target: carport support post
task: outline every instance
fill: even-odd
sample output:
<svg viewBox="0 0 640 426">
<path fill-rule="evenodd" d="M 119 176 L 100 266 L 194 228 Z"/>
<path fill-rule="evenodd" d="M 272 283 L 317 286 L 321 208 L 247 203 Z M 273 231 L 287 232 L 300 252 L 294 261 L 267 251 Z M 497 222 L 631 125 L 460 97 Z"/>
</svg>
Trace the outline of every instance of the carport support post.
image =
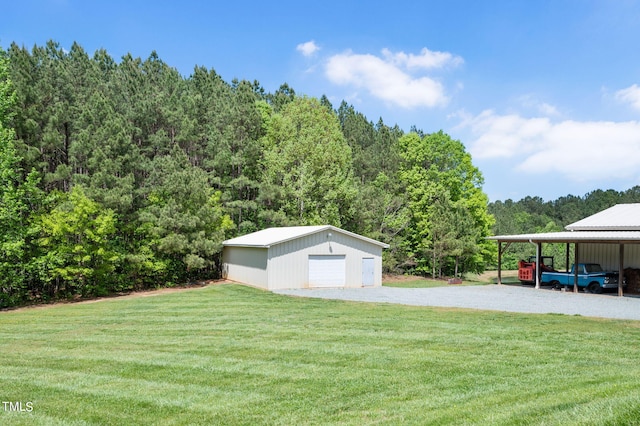
<svg viewBox="0 0 640 426">
<path fill-rule="evenodd" d="M 536 268 L 535 287 L 536 289 L 540 289 L 541 268 L 540 269 L 541 259 L 541 242 L 536 243 Z"/>
<path fill-rule="evenodd" d="M 502 284 L 501 274 L 502 264 L 502 244 L 499 240 L 498 243 L 498 267 L 497 284 L 500 285 Z"/>
<path fill-rule="evenodd" d="M 619 265 L 618 288 L 618 296 L 623 296 L 623 292 L 624 270 L 624 244 L 620 244 L 619 247 Z"/>
<path fill-rule="evenodd" d="M 575 246 L 575 251 L 574 256 L 575 254 L 574 267 L 574 281 L 573 292 L 576 293 L 578 292 L 578 270 L 579 250 L 579 245 L 576 241 Z"/>
</svg>

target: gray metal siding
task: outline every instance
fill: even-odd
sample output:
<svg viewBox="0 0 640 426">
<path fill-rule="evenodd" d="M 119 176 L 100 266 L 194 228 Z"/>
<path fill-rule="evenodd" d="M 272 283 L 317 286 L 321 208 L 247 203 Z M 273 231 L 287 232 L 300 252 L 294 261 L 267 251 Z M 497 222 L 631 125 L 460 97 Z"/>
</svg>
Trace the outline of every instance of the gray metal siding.
<svg viewBox="0 0 640 426">
<path fill-rule="evenodd" d="M 268 289 L 268 277 L 267 273 L 268 259 L 268 250 L 263 248 L 237 247 L 230 246 L 223 249 L 223 278 L 238 282 L 256 286 L 266 289 Z"/>
<path fill-rule="evenodd" d="M 333 231 L 327 230 L 272 246 L 269 250 L 268 261 L 269 265 L 268 282 L 268 289 L 303 288 L 308 288 L 308 263 L 309 255 L 346 255 L 346 287 L 362 287 L 362 257 L 371 257 L 375 259 L 375 285 L 380 287 L 382 271 L 381 247 L 356 238 Z M 331 238 L 327 237 L 331 232 Z"/>
<path fill-rule="evenodd" d="M 580 244 L 579 253 L 579 261 L 583 263 L 590 263 L 588 262 L 598 263 L 606 270 L 610 270 L 614 271 L 619 269 L 619 251 L 620 249 L 618 244 Z M 640 245 L 636 244 L 624 244 L 624 268 L 640 268 Z"/>
</svg>

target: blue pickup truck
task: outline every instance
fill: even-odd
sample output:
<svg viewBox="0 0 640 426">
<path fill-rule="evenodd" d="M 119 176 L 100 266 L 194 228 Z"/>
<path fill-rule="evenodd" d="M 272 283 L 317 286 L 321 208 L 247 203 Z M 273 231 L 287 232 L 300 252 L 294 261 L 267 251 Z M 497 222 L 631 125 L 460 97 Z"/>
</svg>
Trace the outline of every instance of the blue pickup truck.
<svg viewBox="0 0 640 426">
<path fill-rule="evenodd" d="M 586 292 L 595 293 L 601 293 L 603 289 L 613 289 L 618 288 L 618 272 L 614 272 L 604 271 L 600 265 L 595 263 L 578 263 L 578 287 L 583 288 Z M 557 288 L 574 285 L 574 264 L 569 272 L 542 272 L 541 277 L 541 283 L 551 285 Z"/>
</svg>

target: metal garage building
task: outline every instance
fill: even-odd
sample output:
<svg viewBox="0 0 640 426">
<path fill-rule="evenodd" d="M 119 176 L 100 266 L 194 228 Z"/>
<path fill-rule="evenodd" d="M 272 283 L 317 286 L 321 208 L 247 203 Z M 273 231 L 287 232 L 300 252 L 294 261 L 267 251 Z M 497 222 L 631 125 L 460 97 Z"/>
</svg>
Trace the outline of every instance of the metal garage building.
<svg viewBox="0 0 640 426">
<path fill-rule="evenodd" d="M 270 228 L 228 240 L 223 242 L 223 277 L 230 280 L 247 284 L 270 290 L 300 288 L 381 286 L 382 278 L 382 249 L 390 247 L 386 244 L 329 225 Z"/>
<path fill-rule="evenodd" d="M 543 243 L 566 243 L 568 255 L 570 243 L 574 245 L 574 263 L 599 263 L 605 269 L 619 271 L 619 295 L 623 295 L 622 285 L 625 268 L 640 268 L 640 203 L 632 204 L 619 204 L 588 217 L 565 227 L 567 231 L 535 234 L 509 235 L 503 235 L 488 238 L 498 242 L 499 255 L 498 264 L 498 281 L 501 282 L 501 255 L 511 243 L 522 242 L 536 244 L 538 264 L 543 250 Z M 536 289 L 540 286 L 539 275 L 536 279 Z M 574 291 L 578 291 L 575 284 Z"/>
</svg>

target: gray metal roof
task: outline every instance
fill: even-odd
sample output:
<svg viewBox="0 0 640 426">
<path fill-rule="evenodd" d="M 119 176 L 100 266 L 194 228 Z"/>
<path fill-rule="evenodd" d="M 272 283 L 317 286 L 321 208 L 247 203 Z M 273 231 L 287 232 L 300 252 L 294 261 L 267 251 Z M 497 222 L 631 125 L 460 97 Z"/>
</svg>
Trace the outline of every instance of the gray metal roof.
<svg viewBox="0 0 640 426">
<path fill-rule="evenodd" d="M 576 222 L 565 227 L 568 231 L 640 231 L 640 204 L 619 204 Z"/>
<path fill-rule="evenodd" d="M 269 228 L 224 241 L 222 246 L 234 246 L 264 248 L 268 248 L 274 245 L 309 235 L 326 230 L 343 234 L 386 248 L 390 245 L 329 225 L 321 225 L 319 226 L 303 226 L 279 227 Z"/>
<path fill-rule="evenodd" d="M 640 243 L 640 232 L 636 231 L 565 231 L 561 232 L 541 233 L 533 234 L 505 235 L 488 237 L 489 240 L 494 240 L 504 242 L 529 242 L 536 243 L 540 242 L 553 243 L 566 243 L 575 242 L 584 243 L 588 242 L 601 243 Z"/>
</svg>

